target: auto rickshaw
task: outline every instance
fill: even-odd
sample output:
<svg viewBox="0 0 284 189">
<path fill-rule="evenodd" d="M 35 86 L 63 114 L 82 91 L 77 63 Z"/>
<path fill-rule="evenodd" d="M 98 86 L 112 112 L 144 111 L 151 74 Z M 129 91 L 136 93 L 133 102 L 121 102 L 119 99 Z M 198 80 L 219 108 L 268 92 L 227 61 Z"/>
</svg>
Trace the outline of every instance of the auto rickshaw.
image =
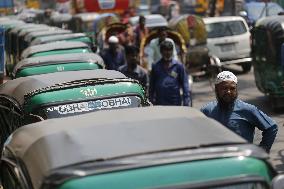
<svg viewBox="0 0 284 189">
<path fill-rule="evenodd" d="M 19 25 L 15 27 L 8 33 L 10 41 L 11 46 L 10 59 L 11 62 L 7 65 L 7 69 L 8 73 L 11 73 L 13 69 L 13 67 L 17 62 L 19 58 L 20 54 L 19 52 L 21 47 L 19 46 L 21 45 L 20 40 L 21 42 L 19 34 L 23 31 L 26 30 L 36 29 L 35 28 L 40 30 L 45 29 L 49 26 L 44 26 L 37 24 L 25 24 L 23 25 Z"/>
<path fill-rule="evenodd" d="M 22 188 L 45 189 L 88 189 L 93 188 L 122 189 L 207 189 L 234 188 L 251 189 L 283 189 L 284 175 L 276 172 L 269 160 L 269 155 L 261 148 L 248 142 L 219 123 L 207 117 L 199 111 L 188 107 L 151 106 L 137 108 L 99 111 L 77 116 L 47 120 L 24 126 L 15 131 L 5 144 L 1 159 L 1 175 L 3 187 L 7 188 L 15 183 L 21 183 Z M 120 104 L 123 102 L 118 100 L 112 104 Z M 105 106 L 112 103 L 104 101 Z"/>
<path fill-rule="evenodd" d="M 205 71 L 206 74 L 209 74 L 210 78 L 215 79 L 215 75 L 220 71 L 221 67 L 220 62 L 216 56 L 210 54 L 209 50 L 206 45 L 207 36 L 207 32 L 203 21 L 201 17 L 194 15 L 181 15 L 181 16 L 174 18 L 169 21 L 169 28 L 179 33 L 183 38 L 186 44 L 187 50 L 185 65 L 189 73 L 193 74 L 203 72 Z"/>
<path fill-rule="evenodd" d="M 284 88 L 283 84 L 284 78 L 284 50 L 283 46 L 284 42 L 284 31 L 283 27 L 284 23 L 284 16 L 273 16 L 264 18 L 258 21 L 255 26 L 251 31 L 252 35 L 252 53 L 255 82 L 258 89 L 260 91 L 269 97 L 273 108 L 276 111 L 284 106 Z"/>
<path fill-rule="evenodd" d="M 21 59 L 23 59 L 31 57 L 38 57 L 51 55 L 60 54 L 65 54 L 84 53 L 91 53 L 92 51 L 89 46 L 85 43 L 78 41 L 55 41 L 57 42 L 52 42 L 44 44 L 37 45 L 31 46 L 27 48 L 23 51 L 21 55 Z"/>
<path fill-rule="evenodd" d="M 45 36 L 39 37 L 31 41 L 30 46 L 42 44 L 44 44 L 57 41 L 78 41 L 86 43 L 91 49 L 93 47 L 93 43 L 90 37 L 83 33 L 71 33 L 69 34 L 64 34 L 53 36 Z"/>
<path fill-rule="evenodd" d="M 57 35 L 64 34 L 69 34 L 73 32 L 70 30 L 63 29 L 55 27 L 51 27 L 49 28 L 48 28 L 44 31 L 38 31 L 32 32 L 28 34 L 24 37 L 24 43 L 26 43 L 26 49 L 29 46 L 30 42 L 38 37 L 45 36 Z"/>
<path fill-rule="evenodd" d="M 100 69 L 98 70 L 84 70 L 61 72 L 51 73 L 18 78 L 13 80 L 9 80 L 0 86 L 0 132 L 1 146 L 11 133 L 18 128 L 24 125 L 46 119 L 70 116 L 101 110 L 115 108 L 124 108 L 144 106 L 150 105 L 143 87 L 138 81 L 128 78 L 123 74 L 117 71 L 111 70 Z"/>
<path fill-rule="evenodd" d="M 15 20 L 9 19 L 7 17 L 7 20 L 3 19 L 4 20 L 0 20 L 0 27 L 2 26 L 5 30 L 4 37 L 5 35 L 5 64 L 6 74 L 8 71 L 8 65 L 11 65 L 11 53 L 12 49 L 11 38 L 10 31 L 14 28 L 18 26 L 26 24 L 25 22 L 19 20 Z"/>
<path fill-rule="evenodd" d="M 96 43 L 95 38 L 95 34 L 93 26 L 93 23 L 96 18 L 100 16 L 100 14 L 93 12 L 87 12 L 83 13 L 80 13 L 73 15 L 69 23 L 69 28 L 67 29 L 71 29 L 74 33 L 84 33 L 89 37 L 91 38 L 93 44 L 95 44 Z"/>
<path fill-rule="evenodd" d="M 44 74 L 58 72 L 72 71 L 83 70 L 104 69 L 105 67 L 103 59 L 97 54 L 91 53 L 76 53 L 72 54 L 59 54 L 51 55 L 36 57 L 26 58 L 21 61 L 15 66 L 12 74 L 12 78 L 27 77 L 25 76 Z"/>
</svg>

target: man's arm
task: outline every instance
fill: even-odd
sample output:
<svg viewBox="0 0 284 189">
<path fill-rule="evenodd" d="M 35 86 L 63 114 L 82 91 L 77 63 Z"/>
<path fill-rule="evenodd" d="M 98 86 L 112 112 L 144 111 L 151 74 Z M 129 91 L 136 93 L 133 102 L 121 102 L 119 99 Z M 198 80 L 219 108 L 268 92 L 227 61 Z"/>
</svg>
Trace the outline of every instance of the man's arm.
<svg viewBox="0 0 284 189">
<path fill-rule="evenodd" d="M 276 125 L 277 124 L 273 125 L 267 129 L 262 131 L 262 140 L 259 145 L 260 146 L 265 149 L 265 151 L 269 153 L 272 146 L 272 144 L 273 144 L 277 134 L 278 130 L 278 126 Z"/>
<path fill-rule="evenodd" d="M 259 109 L 255 107 L 254 112 L 255 115 L 257 120 L 256 125 L 262 132 L 262 139 L 259 145 L 260 146 L 266 150 L 269 154 L 269 152 L 276 137 L 278 131 L 278 127 L 275 121 L 273 120 Z"/>
</svg>

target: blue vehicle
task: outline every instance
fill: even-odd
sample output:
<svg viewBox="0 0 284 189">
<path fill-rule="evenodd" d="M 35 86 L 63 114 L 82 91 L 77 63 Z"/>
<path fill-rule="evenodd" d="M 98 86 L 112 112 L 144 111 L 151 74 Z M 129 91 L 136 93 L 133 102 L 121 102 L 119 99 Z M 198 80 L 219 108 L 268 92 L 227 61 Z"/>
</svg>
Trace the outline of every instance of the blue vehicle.
<svg viewBox="0 0 284 189">
<path fill-rule="evenodd" d="M 268 3 L 263 2 L 252 1 L 245 3 L 244 8 L 247 14 L 247 19 L 246 17 L 249 26 L 252 27 L 254 26 L 257 20 L 264 17 L 277 15 L 282 12 L 284 12 L 284 9 L 278 4 L 274 2 L 266 2 Z"/>
</svg>

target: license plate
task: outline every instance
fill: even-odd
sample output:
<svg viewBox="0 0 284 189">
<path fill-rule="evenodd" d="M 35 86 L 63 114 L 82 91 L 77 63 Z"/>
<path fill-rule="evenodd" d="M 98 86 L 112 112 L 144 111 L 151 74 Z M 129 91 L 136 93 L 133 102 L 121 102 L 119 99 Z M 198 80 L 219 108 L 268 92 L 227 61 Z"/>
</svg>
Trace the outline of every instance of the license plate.
<svg viewBox="0 0 284 189">
<path fill-rule="evenodd" d="M 220 46 L 222 52 L 232 51 L 234 46 L 233 44 L 228 44 Z"/>
</svg>

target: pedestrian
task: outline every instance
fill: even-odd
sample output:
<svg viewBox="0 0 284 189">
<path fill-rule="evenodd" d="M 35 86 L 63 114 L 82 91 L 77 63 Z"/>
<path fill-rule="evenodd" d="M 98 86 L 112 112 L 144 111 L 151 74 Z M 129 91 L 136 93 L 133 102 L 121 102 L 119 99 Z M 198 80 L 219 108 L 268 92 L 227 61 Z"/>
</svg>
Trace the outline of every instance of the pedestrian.
<svg viewBox="0 0 284 189">
<path fill-rule="evenodd" d="M 146 70 L 139 65 L 140 61 L 139 56 L 139 49 L 135 46 L 131 45 L 125 47 L 126 61 L 127 64 L 120 66 L 118 70 L 128 77 L 138 80 L 142 85 L 147 92 L 148 89 L 148 74 Z"/>
<path fill-rule="evenodd" d="M 172 43 L 173 47 L 173 59 L 178 60 L 177 52 L 176 47 L 174 41 L 170 38 L 168 36 L 166 28 L 162 28 L 164 27 L 160 28 L 159 28 L 157 32 L 159 33 L 158 38 L 155 38 L 150 41 L 149 47 L 148 58 L 147 56 L 148 64 L 148 69 L 152 67 L 152 63 L 153 64 L 160 60 L 162 56 L 161 55 L 160 48 L 160 44 L 164 41 L 168 41 Z"/>
<path fill-rule="evenodd" d="M 174 48 L 172 43 L 168 41 L 163 41 L 160 45 L 160 49 L 162 57 L 156 64 L 153 64 L 150 79 L 149 93 L 150 101 L 155 105 L 180 105 L 189 106 L 191 103 L 189 88 L 188 76 L 185 69 L 184 65 L 177 60 L 173 59 L 173 48 Z M 183 93 L 180 93 L 180 89 L 182 89 Z"/>
<path fill-rule="evenodd" d="M 146 19 L 143 15 L 139 16 L 139 23 L 134 30 L 135 36 L 135 45 L 138 47 L 140 47 L 141 40 L 150 33 L 149 32 L 149 31 L 145 24 L 146 24 Z"/>
<path fill-rule="evenodd" d="M 101 56 L 103 59 L 105 63 L 106 67 L 106 69 L 113 70 L 118 70 L 118 68 L 126 62 L 124 49 L 119 43 L 119 39 L 115 36 L 110 36 L 108 39 L 108 43 L 109 47 L 105 49 L 101 52 Z"/>
<path fill-rule="evenodd" d="M 238 98 L 237 83 L 237 77 L 231 72 L 227 71 L 223 71 L 217 75 L 215 86 L 216 100 L 209 103 L 200 109 L 207 116 L 216 120 L 248 141 L 248 142 L 253 143 L 254 135 L 256 126 L 262 133 L 262 139 L 259 145 L 266 151 L 269 152 L 274 141 L 278 130 L 277 124 L 268 116 L 260 110 L 255 106 L 242 101 Z"/>
</svg>

